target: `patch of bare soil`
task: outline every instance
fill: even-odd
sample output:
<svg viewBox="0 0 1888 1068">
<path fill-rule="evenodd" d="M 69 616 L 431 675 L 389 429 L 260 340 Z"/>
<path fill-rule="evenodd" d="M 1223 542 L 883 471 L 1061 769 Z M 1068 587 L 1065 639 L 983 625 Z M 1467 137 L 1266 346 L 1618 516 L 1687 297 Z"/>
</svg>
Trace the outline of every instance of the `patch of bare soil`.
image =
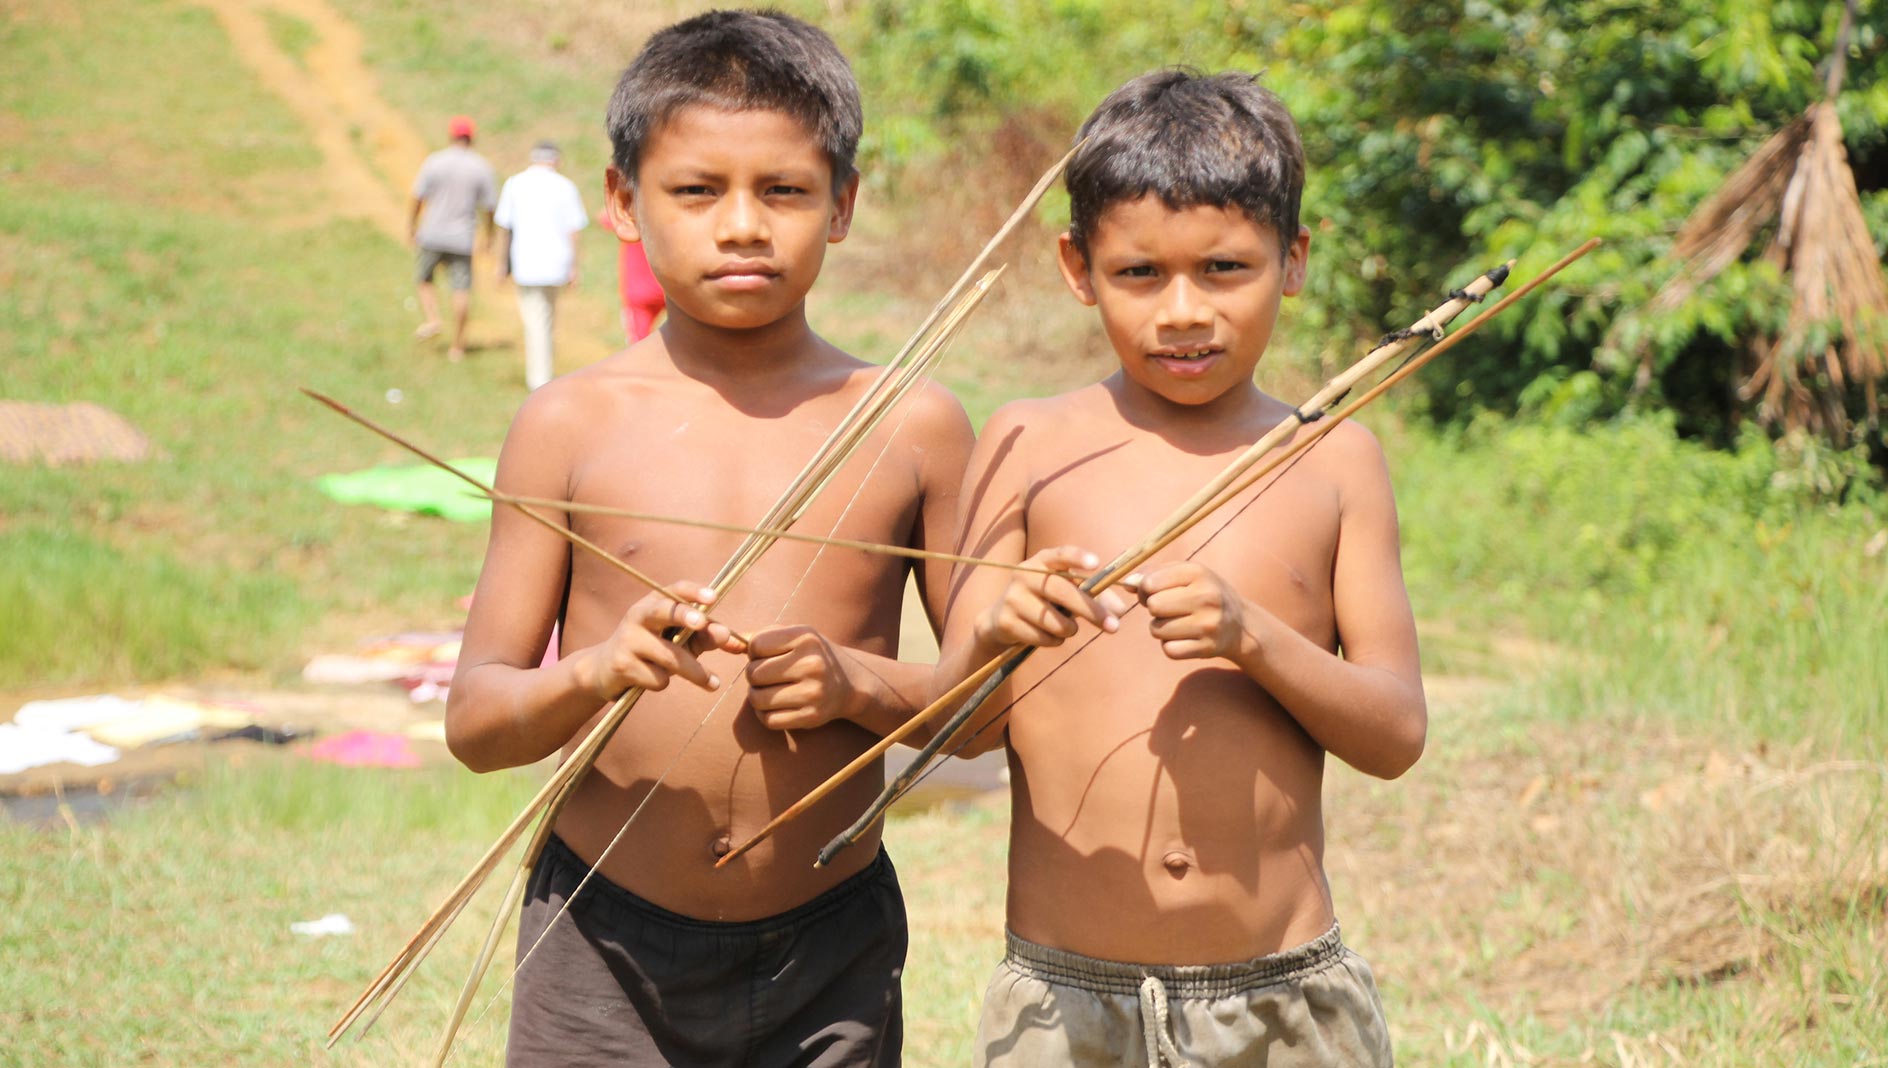
<svg viewBox="0 0 1888 1068">
<path fill-rule="evenodd" d="M 43 463 L 50 466 L 101 461 L 139 461 L 150 453 L 150 440 L 116 412 L 92 403 L 47 404 L 0 400 L 0 461 L 18 464 Z"/>
</svg>

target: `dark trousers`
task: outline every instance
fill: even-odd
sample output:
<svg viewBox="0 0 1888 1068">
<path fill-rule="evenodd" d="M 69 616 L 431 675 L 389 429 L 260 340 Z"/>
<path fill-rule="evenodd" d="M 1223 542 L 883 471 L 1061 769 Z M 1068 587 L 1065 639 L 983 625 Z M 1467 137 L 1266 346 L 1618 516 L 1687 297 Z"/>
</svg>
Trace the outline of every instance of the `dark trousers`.
<svg viewBox="0 0 1888 1068">
<path fill-rule="evenodd" d="M 721 923 L 670 913 L 595 875 L 517 975 L 506 1064 L 516 1068 L 643 1065 L 730 1068 L 898 1066 L 902 1040 L 901 974 L 907 947 L 906 919 L 897 877 L 883 851 L 873 864 L 830 891 L 786 913 L 753 922 Z M 520 921 L 519 956 L 528 952 L 578 886 L 588 866 L 553 836 L 532 875 Z"/>
</svg>

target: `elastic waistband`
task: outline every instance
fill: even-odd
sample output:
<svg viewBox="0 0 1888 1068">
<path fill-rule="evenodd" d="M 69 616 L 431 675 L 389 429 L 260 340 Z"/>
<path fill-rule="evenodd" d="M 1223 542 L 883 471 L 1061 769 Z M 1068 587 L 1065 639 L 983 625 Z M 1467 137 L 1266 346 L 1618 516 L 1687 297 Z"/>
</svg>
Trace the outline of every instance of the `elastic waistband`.
<svg viewBox="0 0 1888 1068">
<path fill-rule="evenodd" d="M 1146 977 L 1159 978 L 1169 995 L 1179 998 L 1219 998 L 1296 981 L 1331 966 L 1343 958 L 1344 950 L 1337 923 L 1326 933 L 1303 945 L 1248 961 L 1208 965 L 1147 965 L 1108 961 L 1033 943 L 1007 931 L 1007 963 L 1016 971 L 1044 981 L 1060 983 L 1100 993 L 1138 995 Z"/>
<path fill-rule="evenodd" d="M 888 854 L 882 846 L 875 860 L 864 869 L 812 899 L 785 912 L 755 920 L 731 922 L 701 919 L 672 912 L 639 896 L 590 868 L 555 832 L 549 836 L 538 864 L 555 869 L 563 878 L 553 880 L 553 888 L 563 896 L 570 897 L 587 872 L 590 878 L 581 893 L 637 915 L 641 919 L 675 927 L 735 936 L 762 935 L 807 924 L 844 905 L 877 882 L 890 881 L 895 887 L 896 874 Z"/>
</svg>

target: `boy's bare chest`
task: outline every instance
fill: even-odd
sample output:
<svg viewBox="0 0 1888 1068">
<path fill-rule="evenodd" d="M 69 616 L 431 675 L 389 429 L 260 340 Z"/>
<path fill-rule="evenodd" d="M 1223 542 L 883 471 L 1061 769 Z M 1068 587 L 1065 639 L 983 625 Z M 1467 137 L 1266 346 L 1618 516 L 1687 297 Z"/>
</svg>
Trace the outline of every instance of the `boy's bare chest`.
<svg viewBox="0 0 1888 1068">
<path fill-rule="evenodd" d="M 1213 512 L 1155 557 L 1153 564 L 1191 559 L 1219 573 L 1249 598 L 1270 608 L 1315 639 L 1330 624 L 1333 574 L 1339 518 L 1338 491 L 1309 458 L 1250 489 Z M 1222 471 L 1233 456 L 1195 456 L 1157 448 L 1136 448 L 1131 444 L 1075 465 L 1061 464 L 1034 482 L 1027 515 L 1029 552 L 1061 544 L 1079 544 L 1108 560 L 1136 545 Z"/>
<path fill-rule="evenodd" d="M 591 446 L 571 471 L 571 500 L 638 512 L 747 527 L 758 526 L 816 453 L 846 410 L 836 403 L 793 412 L 790 418 L 750 418 L 730 409 L 650 408 L 588 434 Z M 794 529 L 878 541 L 903 541 L 918 507 L 912 452 L 898 445 L 884 449 L 886 431 L 881 431 L 857 451 L 820 495 Z M 575 530 L 661 579 L 709 580 L 744 540 L 738 532 L 699 529 L 638 518 L 576 513 L 571 518 Z M 886 568 L 882 558 L 783 542 L 768 554 L 766 571 L 786 573 L 817 564 L 830 581 L 873 583 Z M 600 593 L 619 585 L 613 574 L 582 560 L 573 560 L 579 593 L 588 584 Z"/>
</svg>

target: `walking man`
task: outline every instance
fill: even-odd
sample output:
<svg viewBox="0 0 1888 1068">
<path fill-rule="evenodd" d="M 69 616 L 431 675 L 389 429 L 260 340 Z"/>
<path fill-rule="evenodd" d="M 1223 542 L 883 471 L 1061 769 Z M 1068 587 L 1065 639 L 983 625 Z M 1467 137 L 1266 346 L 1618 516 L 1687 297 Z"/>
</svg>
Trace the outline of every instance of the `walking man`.
<svg viewBox="0 0 1888 1068">
<path fill-rule="evenodd" d="M 496 190 L 495 174 L 487 161 L 471 148 L 475 130 L 472 119 L 458 115 L 448 122 L 451 145 L 426 158 L 413 185 L 408 235 L 417 252 L 416 279 L 424 321 L 414 334 L 421 339 L 437 336 L 442 330 L 433 276 L 443 263 L 452 291 L 453 330 L 448 355 L 453 363 L 464 359 L 466 325 L 469 312 L 474 238 L 480 219 L 484 224 L 484 248 L 489 252 L 492 242 L 492 214 Z"/>
<path fill-rule="evenodd" d="M 497 202 L 496 223 L 503 235 L 499 258 L 501 272 L 509 275 L 515 285 L 524 334 L 527 386 L 534 391 L 554 376 L 553 340 L 555 299 L 559 290 L 577 279 L 577 233 L 587 225 L 587 215 L 575 183 L 559 173 L 560 152 L 554 144 L 543 140 L 532 149 L 529 168 L 507 179 Z"/>
</svg>

